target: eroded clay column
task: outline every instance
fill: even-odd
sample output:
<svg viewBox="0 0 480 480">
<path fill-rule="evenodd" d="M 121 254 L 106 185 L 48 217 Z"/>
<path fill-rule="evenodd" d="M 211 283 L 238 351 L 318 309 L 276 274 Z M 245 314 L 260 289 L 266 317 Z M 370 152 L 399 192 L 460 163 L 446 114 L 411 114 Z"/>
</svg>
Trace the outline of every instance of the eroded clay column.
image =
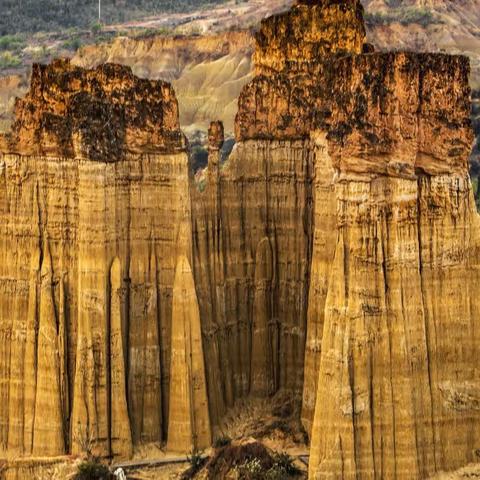
<svg viewBox="0 0 480 480">
<path fill-rule="evenodd" d="M 199 308 L 191 266 L 186 256 L 181 255 L 177 263 L 173 292 L 171 351 L 170 405 L 167 449 L 176 452 L 188 452 L 205 449 L 211 445 L 211 430 L 207 394 Z"/>
</svg>

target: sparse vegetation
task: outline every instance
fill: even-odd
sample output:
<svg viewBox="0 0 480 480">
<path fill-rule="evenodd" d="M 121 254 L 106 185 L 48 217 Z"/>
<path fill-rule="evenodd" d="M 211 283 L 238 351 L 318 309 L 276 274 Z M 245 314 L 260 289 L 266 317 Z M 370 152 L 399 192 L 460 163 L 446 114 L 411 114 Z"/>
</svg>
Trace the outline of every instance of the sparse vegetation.
<svg viewBox="0 0 480 480">
<path fill-rule="evenodd" d="M 62 47 L 67 50 L 74 51 L 78 50 L 82 45 L 82 41 L 78 35 L 67 40 L 63 43 Z"/>
<path fill-rule="evenodd" d="M 89 460 L 82 463 L 78 465 L 78 471 L 75 477 L 75 480 L 108 480 L 112 477 L 110 472 L 108 468 L 104 465 L 97 461 Z"/>
<path fill-rule="evenodd" d="M 142 38 L 146 38 L 154 36 L 167 36 L 172 34 L 172 30 L 168 28 L 162 27 L 157 28 L 151 28 L 135 30 L 132 31 L 127 35 L 133 38 L 141 39 Z"/>
<path fill-rule="evenodd" d="M 91 24 L 90 27 L 91 32 L 95 35 L 98 35 L 102 30 L 102 24 L 97 21 Z"/>
<path fill-rule="evenodd" d="M 251 459 L 247 460 L 242 464 L 236 467 L 237 476 L 239 480 L 260 480 L 265 478 L 266 473 L 260 459 L 256 458 Z"/>
<path fill-rule="evenodd" d="M 204 462 L 204 460 L 201 452 L 200 452 L 196 450 L 192 451 L 191 455 L 187 457 L 190 464 L 192 468 L 198 469 Z"/>
<path fill-rule="evenodd" d="M 17 52 L 21 50 L 25 47 L 25 40 L 23 36 L 19 35 L 5 35 L 0 37 L 0 51 L 5 51 L 5 50 Z"/>
<path fill-rule="evenodd" d="M 282 472 L 287 475 L 292 476 L 299 475 L 300 471 L 294 463 L 293 457 L 284 452 L 279 453 L 275 453 L 273 456 L 274 462 L 272 469 L 279 472 Z"/>
<path fill-rule="evenodd" d="M 272 457 L 273 463 L 267 470 L 263 462 L 258 458 L 251 458 L 235 468 L 239 480 L 286 480 L 297 477 L 301 472 L 295 465 L 292 457 L 285 453 L 274 453 Z"/>
<path fill-rule="evenodd" d="M 214 443 L 214 448 L 218 449 L 230 445 L 232 441 L 230 437 L 226 436 L 222 436 L 218 438 L 217 438 Z"/>
<path fill-rule="evenodd" d="M 59 31 L 72 27 L 89 28 L 98 18 L 98 5 L 97 1 L 77 0 L 24 0 L 20 3 L 16 0 L 2 0 L 2 14 L 0 18 L 0 35 L 10 35 L 18 32 Z M 226 0 L 102 0 L 102 22 L 105 24 L 120 23 L 137 19 L 161 12 L 186 12 L 206 5 L 222 3 Z"/>
<path fill-rule="evenodd" d="M 286 480 L 294 478 L 301 478 L 302 472 L 295 466 L 294 461 L 288 454 L 271 452 L 264 445 L 259 442 L 251 442 L 243 444 L 234 444 L 232 443 L 217 449 L 214 456 L 210 459 L 206 466 L 207 478 L 235 478 L 238 480 Z M 230 476 L 233 472 L 234 476 Z"/>
<path fill-rule="evenodd" d="M 9 51 L 7 51 L 0 54 L 0 69 L 4 69 L 17 67 L 21 64 L 21 60 L 18 56 L 13 53 Z"/>
<path fill-rule="evenodd" d="M 203 453 L 195 450 L 187 457 L 190 464 L 190 468 L 183 473 L 180 480 L 189 480 L 195 478 L 195 475 L 202 469 L 205 464 L 207 460 L 202 454 Z"/>
<path fill-rule="evenodd" d="M 415 24 L 419 24 L 425 27 L 431 24 L 440 22 L 439 21 L 433 12 L 429 8 L 413 7 L 400 7 L 391 9 L 387 12 L 376 12 L 372 13 L 366 12 L 365 17 L 366 23 L 372 26 L 385 25 L 393 23 L 399 23 L 403 25 Z"/>
</svg>

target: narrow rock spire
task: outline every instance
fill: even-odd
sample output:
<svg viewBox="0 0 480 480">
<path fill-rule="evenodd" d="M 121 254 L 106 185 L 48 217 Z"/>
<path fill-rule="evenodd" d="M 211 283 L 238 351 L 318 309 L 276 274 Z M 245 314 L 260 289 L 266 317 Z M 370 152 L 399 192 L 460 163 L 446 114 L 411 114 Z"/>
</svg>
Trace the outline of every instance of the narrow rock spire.
<svg viewBox="0 0 480 480">
<path fill-rule="evenodd" d="M 211 432 L 202 341 L 200 321 L 200 315 L 193 275 L 188 259 L 181 255 L 177 262 L 173 292 L 172 331 L 171 338 L 171 360 L 170 405 L 167 449 L 171 451 L 182 452 L 205 449 L 211 445 Z"/>
<path fill-rule="evenodd" d="M 127 458 L 131 456 L 132 452 L 132 441 L 126 394 L 125 369 L 125 353 L 123 349 L 122 314 L 122 285 L 120 260 L 116 257 L 112 264 L 110 272 L 110 356 L 111 386 L 110 397 L 111 421 L 110 430 L 112 455 Z"/>
<path fill-rule="evenodd" d="M 224 143 L 224 127 L 222 121 L 215 121 L 211 122 L 208 133 L 208 172 L 211 177 L 217 178 L 219 173 L 219 168 L 221 160 L 221 155 L 220 151 Z"/>
<path fill-rule="evenodd" d="M 51 256 L 48 241 L 45 241 L 41 271 L 41 293 L 39 315 L 37 359 L 37 374 L 33 439 L 33 453 L 52 456 L 64 454 L 65 448 L 60 377 L 60 363 L 56 312 L 53 294 L 53 273 Z"/>
<path fill-rule="evenodd" d="M 254 310 L 253 315 L 252 338 L 251 375 L 251 393 L 256 396 L 265 397 L 275 393 L 275 360 L 273 357 L 273 343 L 276 337 L 276 332 L 270 332 L 270 324 L 272 312 L 272 299 L 271 284 L 273 273 L 273 263 L 271 246 L 268 238 L 264 238 L 258 243 L 256 255 L 255 268 Z"/>
</svg>

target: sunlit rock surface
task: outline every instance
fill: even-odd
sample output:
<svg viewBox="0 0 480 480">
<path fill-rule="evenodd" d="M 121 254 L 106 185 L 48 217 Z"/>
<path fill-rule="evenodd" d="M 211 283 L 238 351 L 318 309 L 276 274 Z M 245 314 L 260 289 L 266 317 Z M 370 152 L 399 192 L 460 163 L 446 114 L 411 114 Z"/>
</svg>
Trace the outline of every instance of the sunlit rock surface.
<svg viewBox="0 0 480 480">
<path fill-rule="evenodd" d="M 128 68 L 110 65 L 87 71 L 63 62 L 35 69 L 30 94 L 17 104 L 17 118 L 11 133 L 1 138 L 0 222 L 0 445 L 9 454 L 47 456 L 81 452 L 86 441 L 92 441 L 98 454 L 128 457 L 137 445 L 163 441 L 171 451 L 186 452 L 209 445 L 230 408 L 252 398 L 267 398 L 280 391 L 288 392 L 302 404 L 301 418 L 310 438 L 310 478 L 315 479 L 421 479 L 471 463 L 480 447 L 480 396 L 478 324 L 479 227 L 467 166 L 472 141 L 467 58 L 442 54 L 376 53 L 365 41 L 361 4 L 355 0 L 299 1 L 290 12 L 264 20 L 256 42 L 257 75 L 241 92 L 235 126 L 237 143 L 226 164 L 220 160 L 225 127 L 213 117 L 208 136 L 209 159 L 204 188 L 197 188 L 190 173 L 186 144 L 179 128 L 177 101 L 169 83 L 136 79 Z"/>
</svg>

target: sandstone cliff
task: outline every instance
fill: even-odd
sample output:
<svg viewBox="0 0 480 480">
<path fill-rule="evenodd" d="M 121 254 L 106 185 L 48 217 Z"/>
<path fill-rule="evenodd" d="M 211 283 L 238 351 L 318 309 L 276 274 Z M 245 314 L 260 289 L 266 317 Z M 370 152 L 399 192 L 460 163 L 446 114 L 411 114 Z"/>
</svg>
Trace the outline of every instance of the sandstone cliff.
<svg viewBox="0 0 480 480">
<path fill-rule="evenodd" d="M 137 79 L 127 67 L 106 65 L 87 72 L 66 62 L 57 62 L 50 66 L 34 68 L 30 93 L 17 104 L 17 118 L 11 133 L 3 138 L 1 144 L 1 310 L 1 384 L 0 443 L 7 455 L 52 455 L 82 451 L 91 443 L 97 453 L 130 456 L 133 443 L 163 440 L 167 429 L 171 348 L 172 295 L 177 264 L 191 258 L 189 175 L 184 139 L 179 129 L 177 100 L 169 84 Z"/>
<path fill-rule="evenodd" d="M 312 259 L 308 270 L 310 290 L 306 310 L 307 330 L 302 417 L 311 435 L 310 473 L 312 478 L 424 478 L 439 469 L 451 469 L 475 458 L 472 453 L 478 443 L 478 373 L 475 366 L 479 353 L 475 338 L 477 307 L 470 293 L 478 279 L 478 223 L 468 177 L 467 160 L 472 141 L 469 116 L 468 60 L 461 57 L 396 53 L 332 56 L 328 50 L 314 62 L 307 62 L 313 45 L 306 39 L 304 48 L 295 31 L 298 18 L 316 18 L 316 9 L 334 8 L 340 16 L 359 7 L 358 2 L 300 2 L 288 16 L 264 21 L 256 55 L 262 56 L 264 38 L 281 36 L 277 32 L 292 36 L 280 42 L 287 48 L 278 59 L 278 48 L 270 48 L 272 68 L 248 84 L 240 99 L 236 127 L 237 138 L 241 140 L 238 151 L 247 143 L 273 149 L 280 138 L 288 150 L 295 151 L 300 140 L 309 154 L 313 196 L 313 244 L 311 258 L 305 249 L 302 258 Z M 291 43 L 297 52 L 306 49 L 302 68 L 289 59 Z M 355 21 L 350 21 L 350 38 L 356 38 Z M 352 42 L 351 53 L 358 53 L 359 48 Z"/>
<path fill-rule="evenodd" d="M 30 94 L 17 103 L 17 119 L 10 134 L 1 139 L 0 270 L 0 446 L 9 454 L 54 455 L 79 451 L 90 441 L 98 454 L 127 456 L 142 443 L 166 441 L 167 449 L 185 452 L 211 444 L 230 408 L 283 391 L 302 404 L 302 420 L 311 439 L 310 477 L 317 479 L 420 479 L 473 462 L 480 445 L 480 395 L 478 325 L 479 226 L 467 167 L 472 143 L 468 59 L 444 54 L 374 53 L 366 43 L 361 4 L 356 0 L 301 0 L 289 12 L 265 20 L 256 39 L 256 75 L 241 92 L 235 126 L 237 145 L 225 165 L 219 157 L 225 134 L 221 121 L 210 124 L 206 189 L 197 189 L 190 174 L 185 144 L 179 128 L 177 100 L 169 84 L 135 78 L 129 68 L 107 65 L 87 71 L 65 62 L 35 68 Z"/>
<path fill-rule="evenodd" d="M 364 33 L 359 2 L 299 2 L 290 13 L 263 22 L 256 52 L 258 76 L 242 90 L 236 122 L 237 145 L 221 175 L 209 175 L 207 188 L 194 208 L 195 257 L 200 303 L 206 309 L 202 321 L 215 322 L 205 340 L 209 370 L 211 411 L 219 414 L 240 395 L 268 395 L 279 388 L 298 390 L 299 358 L 306 337 L 302 417 L 311 437 L 311 478 L 423 478 L 440 470 L 452 469 L 475 459 L 478 433 L 477 306 L 472 293 L 478 280 L 478 225 L 467 168 L 472 141 L 467 59 L 440 54 L 362 53 Z M 344 44 L 341 55 L 331 44 L 331 31 Z M 346 30 L 327 28 L 333 17 Z M 301 35 L 311 30 L 319 36 Z"/>
</svg>

